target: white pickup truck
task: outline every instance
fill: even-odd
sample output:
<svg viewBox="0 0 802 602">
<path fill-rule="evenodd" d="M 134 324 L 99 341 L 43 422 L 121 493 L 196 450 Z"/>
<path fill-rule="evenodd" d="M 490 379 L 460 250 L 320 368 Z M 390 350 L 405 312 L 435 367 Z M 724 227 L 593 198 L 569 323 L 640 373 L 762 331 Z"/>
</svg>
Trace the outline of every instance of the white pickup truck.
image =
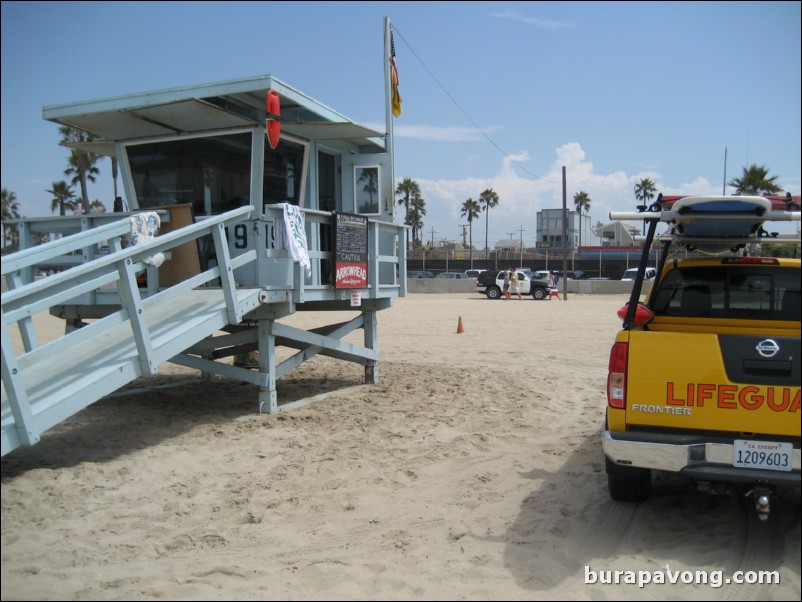
<svg viewBox="0 0 802 602">
<path fill-rule="evenodd" d="M 528 272 L 516 270 L 518 278 L 518 289 L 522 295 L 532 296 L 536 300 L 542 300 L 548 298 L 550 287 L 550 282 L 546 279 L 531 278 Z M 476 281 L 476 292 L 486 295 L 490 299 L 500 299 L 503 295 L 504 271 L 486 271 L 480 274 Z"/>
</svg>

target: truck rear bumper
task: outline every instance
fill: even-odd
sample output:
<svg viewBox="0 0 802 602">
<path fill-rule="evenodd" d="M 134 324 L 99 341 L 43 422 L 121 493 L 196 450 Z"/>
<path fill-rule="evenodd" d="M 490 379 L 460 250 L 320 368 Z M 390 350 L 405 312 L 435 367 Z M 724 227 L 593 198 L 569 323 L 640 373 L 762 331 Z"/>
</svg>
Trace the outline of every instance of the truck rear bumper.
<svg viewBox="0 0 802 602">
<path fill-rule="evenodd" d="M 644 468 L 680 473 L 696 480 L 738 482 L 757 482 L 798 487 L 802 484 L 800 469 L 802 465 L 802 453 L 797 442 L 793 447 L 791 471 L 781 471 L 735 467 L 732 462 L 734 445 L 730 443 L 704 441 L 697 436 L 604 431 L 602 440 L 604 453 L 615 465 Z"/>
</svg>

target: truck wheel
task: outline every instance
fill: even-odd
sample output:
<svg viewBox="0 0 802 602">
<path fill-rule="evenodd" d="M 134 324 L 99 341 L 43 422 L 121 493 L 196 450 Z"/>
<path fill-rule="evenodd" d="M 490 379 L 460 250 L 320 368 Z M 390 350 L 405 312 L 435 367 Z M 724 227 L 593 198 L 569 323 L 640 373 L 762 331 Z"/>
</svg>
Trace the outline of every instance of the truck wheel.
<svg viewBox="0 0 802 602">
<path fill-rule="evenodd" d="M 486 295 L 488 299 L 496 299 L 500 298 L 501 294 L 500 290 L 496 287 L 491 286 L 486 289 Z"/>
<path fill-rule="evenodd" d="M 651 473 L 650 469 L 628 467 L 615 464 L 606 457 L 606 470 L 608 477 L 608 487 L 611 498 L 617 501 L 636 502 L 643 502 L 651 496 Z"/>
<path fill-rule="evenodd" d="M 542 300 L 546 298 L 548 293 L 547 293 L 546 289 L 540 287 L 536 287 L 533 292 L 532 295 L 535 300 Z"/>
</svg>

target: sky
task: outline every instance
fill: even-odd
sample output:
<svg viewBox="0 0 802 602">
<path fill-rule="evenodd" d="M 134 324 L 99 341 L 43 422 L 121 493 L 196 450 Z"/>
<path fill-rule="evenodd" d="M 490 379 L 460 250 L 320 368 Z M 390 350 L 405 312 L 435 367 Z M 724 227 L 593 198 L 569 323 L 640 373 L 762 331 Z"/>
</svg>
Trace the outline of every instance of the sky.
<svg viewBox="0 0 802 602">
<path fill-rule="evenodd" d="M 393 120 L 396 181 L 409 177 L 418 183 L 426 203 L 422 237 L 426 242 L 471 238 L 477 248 L 506 237 L 534 244 L 537 211 L 562 207 L 564 167 L 568 209 L 573 209 L 573 195 L 584 190 L 590 198 L 591 223 L 609 223 L 609 212 L 635 210 L 634 186 L 643 178 L 651 178 L 663 194 L 733 194 L 726 184 L 752 164 L 764 165 L 782 189 L 800 195 L 801 29 L 800 2 L 36 2 L 2 1 L 2 155 L 2 187 L 16 194 L 23 217 L 51 215 L 49 188 L 64 177 L 69 149 L 59 146 L 58 126 L 41 118 L 45 106 L 270 74 L 361 124 L 385 131 L 384 18 L 390 18 L 394 35 L 403 113 Z M 463 203 L 489 187 L 499 195 L 499 205 L 469 224 L 460 214 Z M 109 158 L 99 162 L 101 174 L 88 193 L 111 209 L 113 192 Z"/>
</svg>

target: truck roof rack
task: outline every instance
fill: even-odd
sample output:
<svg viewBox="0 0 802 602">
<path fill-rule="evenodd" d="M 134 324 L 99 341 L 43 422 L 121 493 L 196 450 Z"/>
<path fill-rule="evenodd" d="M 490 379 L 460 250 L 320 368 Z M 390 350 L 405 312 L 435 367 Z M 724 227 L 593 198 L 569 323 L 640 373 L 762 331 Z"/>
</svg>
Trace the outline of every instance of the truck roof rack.
<svg viewBox="0 0 802 602">
<path fill-rule="evenodd" d="M 659 195 L 657 201 L 640 212 L 610 212 L 610 219 L 616 221 L 628 221 L 641 220 L 652 223 L 665 223 L 669 226 L 666 232 L 658 236 L 653 235 L 649 243 L 669 241 L 677 245 L 710 252 L 720 252 L 737 249 L 751 243 L 788 244 L 800 243 L 800 238 L 779 238 L 777 233 L 768 232 L 763 225 L 767 222 L 777 222 L 800 221 L 800 197 L 788 193 L 785 197 L 769 196 L 678 196 L 666 197 Z M 636 241 L 647 241 L 649 236 L 637 236 Z"/>
<path fill-rule="evenodd" d="M 643 240 L 642 254 L 624 322 L 625 330 L 632 323 L 641 293 L 644 273 L 654 241 L 663 243 L 658 269 L 660 273 L 672 244 L 710 254 L 735 251 L 751 243 L 800 243 L 799 239 L 778 238 L 776 234 L 769 234 L 764 227 L 765 222 L 777 222 L 800 221 L 800 197 L 787 193 L 785 197 L 736 195 L 732 196 L 682 196 L 664 197 L 661 192 L 655 202 L 648 206 L 639 206 L 640 212 L 610 212 L 610 219 L 620 221 L 642 220 L 649 223 L 648 231 Z M 668 230 L 659 236 L 655 236 L 658 223 L 668 223 Z"/>
</svg>

